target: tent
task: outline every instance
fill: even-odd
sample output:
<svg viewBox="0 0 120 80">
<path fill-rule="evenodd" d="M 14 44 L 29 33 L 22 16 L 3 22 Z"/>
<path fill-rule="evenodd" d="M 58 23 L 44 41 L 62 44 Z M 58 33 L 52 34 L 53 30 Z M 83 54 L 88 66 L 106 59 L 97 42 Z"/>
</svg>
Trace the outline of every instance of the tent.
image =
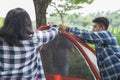
<svg viewBox="0 0 120 80">
<path fill-rule="evenodd" d="M 73 35 L 66 32 L 64 32 L 60 33 L 60 34 L 69 40 L 74 46 L 73 48 L 76 50 L 74 50 L 77 54 L 77 55 L 73 52 L 74 53 L 68 52 L 70 53 L 69 56 L 70 57 L 73 59 L 71 60 L 77 59 L 76 61 L 72 62 L 70 62 L 70 65 L 72 65 L 72 67 L 69 68 L 73 69 L 69 71 L 72 73 L 68 73 L 71 75 L 65 76 L 59 74 L 55 74 L 51 73 L 49 69 L 50 65 L 51 64 L 49 59 L 48 56 L 46 58 L 46 55 L 50 54 L 49 53 L 45 55 L 41 56 L 43 55 L 40 56 L 45 57 L 42 59 L 43 61 L 44 70 L 45 68 L 46 78 L 48 80 L 100 80 L 100 76 L 99 71 L 96 60 L 95 52 L 90 46 Z M 49 28 L 50 27 L 42 26 L 38 29 L 40 30 L 44 30 Z M 75 69 L 74 66 L 75 65 L 79 65 L 77 69 L 77 66 Z M 44 60 L 46 60 L 48 58 L 48 61 L 46 62 L 44 62 Z M 73 63 L 77 63 L 75 64 L 73 65 Z M 76 58 L 81 58 L 79 59 Z M 70 56 L 72 55 L 72 57 Z M 75 55 L 77 56 L 74 56 Z M 77 75 L 74 75 L 75 74 Z"/>
</svg>

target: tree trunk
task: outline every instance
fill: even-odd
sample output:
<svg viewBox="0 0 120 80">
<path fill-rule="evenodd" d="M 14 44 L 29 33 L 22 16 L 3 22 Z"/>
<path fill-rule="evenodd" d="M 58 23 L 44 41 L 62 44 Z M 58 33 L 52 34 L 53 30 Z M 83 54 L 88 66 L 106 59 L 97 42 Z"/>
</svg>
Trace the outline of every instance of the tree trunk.
<svg viewBox="0 0 120 80">
<path fill-rule="evenodd" d="M 46 11 L 49 4 L 52 0 L 33 0 L 35 8 L 36 18 L 36 26 L 37 28 L 42 25 L 46 25 L 46 21 L 47 23 L 46 18 Z"/>
</svg>

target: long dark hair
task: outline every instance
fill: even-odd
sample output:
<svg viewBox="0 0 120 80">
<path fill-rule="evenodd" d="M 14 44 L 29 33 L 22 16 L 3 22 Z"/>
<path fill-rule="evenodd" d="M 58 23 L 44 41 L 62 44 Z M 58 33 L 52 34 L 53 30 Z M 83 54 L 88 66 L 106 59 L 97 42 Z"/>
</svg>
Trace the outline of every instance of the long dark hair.
<svg viewBox="0 0 120 80">
<path fill-rule="evenodd" d="M 8 44 L 13 45 L 18 45 L 21 43 L 18 41 L 23 40 L 29 39 L 31 34 L 33 34 L 32 25 L 32 23 L 29 15 L 24 9 L 20 8 L 17 8 L 10 10 L 7 14 L 5 19 L 3 27 L 0 29 L 0 35 Z"/>
</svg>

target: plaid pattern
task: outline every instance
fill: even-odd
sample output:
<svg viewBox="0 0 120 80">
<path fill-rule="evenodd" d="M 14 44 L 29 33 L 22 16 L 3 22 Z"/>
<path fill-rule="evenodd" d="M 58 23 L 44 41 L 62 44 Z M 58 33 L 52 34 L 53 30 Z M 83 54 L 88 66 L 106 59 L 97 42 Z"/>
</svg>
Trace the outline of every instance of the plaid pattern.
<svg viewBox="0 0 120 80">
<path fill-rule="evenodd" d="M 41 60 L 39 52 L 39 47 L 43 44 L 45 44 L 49 42 L 55 38 L 55 37 L 58 33 L 58 28 L 56 27 L 52 27 L 48 30 L 40 31 L 35 31 L 33 37 L 29 40 L 22 40 L 20 41 L 21 45 L 21 46 L 17 47 L 19 46 L 9 46 L 1 37 L 0 40 L 0 80 L 36 80 L 36 77 L 38 77 L 38 80 L 46 80 L 43 69 Z"/>
<path fill-rule="evenodd" d="M 92 43 L 95 44 L 96 48 L 96 52 L 98 67 L 99 67 L 101 76 L 103 80 L 116 80 L 120 80 L 120 48 L 115 37 L 114 36 L 111 32 L 107 31 L 92 32 L 85 30 L 81 30 L 76 27 L 72 28 L 68 27 L 67 30 L 67 31 L 72 33 L 78 37 L 82 40 L 86 42 Z M 119 79 L 118 78 L 119 76 Z"/>
</svg>

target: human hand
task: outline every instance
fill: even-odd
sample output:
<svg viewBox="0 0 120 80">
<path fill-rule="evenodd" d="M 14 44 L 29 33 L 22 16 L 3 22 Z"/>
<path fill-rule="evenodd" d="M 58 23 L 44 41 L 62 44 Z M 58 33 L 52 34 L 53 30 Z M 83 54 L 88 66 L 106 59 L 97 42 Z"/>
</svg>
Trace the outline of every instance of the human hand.
<svg viewBox="0 0 120 80">
<path fill-rule="evenodd" d="M 59 26 L 59 30 L 62 31 L 66 31 L 67 27 L 65 25 L 61 24 Z"/>
</svg>

